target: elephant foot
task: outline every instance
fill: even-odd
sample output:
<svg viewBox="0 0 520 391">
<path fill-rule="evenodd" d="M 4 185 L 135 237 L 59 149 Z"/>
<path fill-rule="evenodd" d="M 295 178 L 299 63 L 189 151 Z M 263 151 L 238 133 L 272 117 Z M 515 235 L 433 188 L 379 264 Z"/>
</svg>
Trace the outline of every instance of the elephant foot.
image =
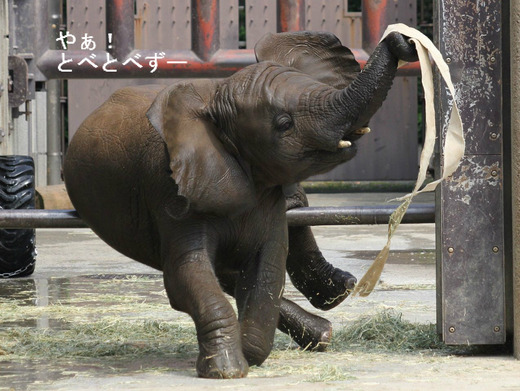
<svg viewBox="0 0 520 391">
<path fill-rule="evenodd" d="M 324 311 L 332 309 L 344 301 L 349 295 L 354 288 L 358 280 L 350 273 L 337 268 L 334 268 L 329 278 L 325 281 L 324 285 L 322 281 L 320 285 L 311 286 L 308 292 L 308 295 L 306 295 L 313 306 Z"/>
<path fill-rule="evenodd" d="M 326 319 L 310 313 L 287 299 L 283 298 L 281 304 L 278 328 L 283 332 L 287 334 L 301 347 L 305 350 L 317 351 L 321 352 L 326 350 L 332 338 L 332 324 Z"/>
<path fill-rule="evenodd" d="M 216 354 L 204 354 L 201 352 L 198 357 L 196 365 L 198 376 L 203 378 L 220 379 L 242 378 L 247 376 L 249 366 L 241 351 L 237 351 L 223 350 Z"/>
<path fill-rule="evenodd" d="M 327 262 L 320 254 L 320 260 L 316 263 L 322 266 L 321 270 L 313 269 L 306 271 L 303 277 L 294 273 L 290 273 L 291 280 L 295 286 L 310 302 L 314 307 L 324 311 L 332 309 L 341 303 L 346 299 L 357 283 L 357 279 L 350 273 L 334 267 Z"/>
</svg>

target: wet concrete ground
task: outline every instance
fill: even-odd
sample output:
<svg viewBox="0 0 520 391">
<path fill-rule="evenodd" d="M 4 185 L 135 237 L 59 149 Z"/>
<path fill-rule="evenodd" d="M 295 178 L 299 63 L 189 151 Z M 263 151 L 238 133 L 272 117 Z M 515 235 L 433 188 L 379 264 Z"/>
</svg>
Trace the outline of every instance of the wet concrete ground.
<svg viewBox="0 0 520 391">
<path fill-rule="evenodd" d="M 196 378 L 194 363 L 196 359 L 196 345 L 189 340 L 191 322 L 188 317 L 169 308 L 160 273 L 124 257 L 105 245 L 88 229 L 60 230 L 41 229 L 37 231 L 38 258 L 36 272 L 30 278 L 0 281 L 0 371 L 0 390 L 102 390 L 231 389 L 263 389 L 267 387 L 285 390 L 344 389 L 348 388 L 376 390 L 437 389 L 520 390 L 520 363 L 508 355 L 460 356 L 431 353 L 406 353 L 349 351 L 345 353 L 275 352 L 261 368 L 252 368 L 247 380 L 215 381 Z M 391 308 L 408 320 L 421 323 L 436 323 L 435 284 L 435 241 L 433 224 L 401 225 L 393 239 L 392 252 L 377 289 L 367 298 L 349 298 L 338 307 L 326 313 L 315 310 L 288 282 L 285 295 L 305 308 L 331 320 L 336 329 L 361 317 Z M 124 343 L 124 348 L 131 352 L 120 357 L 101 350 L 97 358 L 77 356 L 78 345 L 74 356 L 61 355 L 58 359 L 51 349 L 62 349 L 74 342 L 74 333 L 84 332 L 85 324 L 106 324 L 107 330 L 118 326 L 143 322 L 169 322 L 184 327 L 171 337 L 176 341 L 186 337 L 186 351 L 163 352 L 169 348 L 158 339 L 159 349 L 149 351 L 139 340 Z M 322 252 L 330 262 L 360 278 L 386 242 L 387 226 L 328 226 L 313 229 Z M 399 194 L 325 194 L 309 196 L 311 206 L 341 206 L 383 203 Z M 17 355 L 10 354 L 9 346 L 26 344 L 40 338 L 46 350 L 38 353 L 32 345 Z M 113 349 L 117 335 L 97 337 L 96 346 L 102 342 Z M 417 202 L 433 202 L 432 195 L 424 195 Z M 46 340 L 62 330 L 54 344 Z"/>
</svg>

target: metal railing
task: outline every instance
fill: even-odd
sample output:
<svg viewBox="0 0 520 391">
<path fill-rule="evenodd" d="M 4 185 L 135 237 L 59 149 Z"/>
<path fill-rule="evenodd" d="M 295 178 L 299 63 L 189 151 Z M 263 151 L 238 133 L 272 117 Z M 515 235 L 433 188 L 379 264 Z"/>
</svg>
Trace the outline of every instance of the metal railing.
<svg viewBox="0 0 520 391">
<path fill-rule="evenodd" d="M 386 224 L 395 207 L 391 205 L 381 206 L 345 207 L 305 207 L 292 209 L 287 212 L 288 226 L 346 225 Z M 17 210 L 0 210 L 0 228 L 9 229 L 50 228 L 87 228 L 86 224 L 79 216 L 75 210 L 15 209 Z M 419 204 L 410 206 L 401 223 L 434 223 L 435 209 L 434 204 Z"/>
<path fill-rule="evenodd" d="M 251 64 L 257 63 L 253 49 L 224 49 L 219 47 L 219 24 L 218 1 L 196 0 L 192 1 L 192 14 L 197 16 L 192 19 L 192 50 L 164 50 L 161 57 L 156 60 L 157 67 L 154 73 L 142 72 L 130 63 L 124 65 L 121 59 L 128 59 L 136 55 L 146 58 L 156 56 L 156 51 L 147 49 L 136 51 L 134 37 L 134 1 L 130 0 L 106 1 L 106 28 L 111 32 L 112 40 L 105 50 L 95 50 L 90 52 L 89 62 L 95 66 L 84 67 L 80 65 L 85 57 L 85 51 L 77 50 L 62 50 L 48 49 L 37 61 L 38 69 L 49 79 L 69 79 L 106 78 L 107 74 L 104 66 L 110 57 L 121 61 L 110 62 L 111 77 L 124 78 L 169 78 L 226 77 Z M 387 3 L 374 0 L 363 0 L 366 4 L 362 15 L 363 33 L 363 48 L 352 49 L 357 61 L 364 66 L 372 49 L 376 46 L 387 23 L 383 12 Z M 280 31 L 305 30 L 305 2 L 301 0 L 277 0 L 278 18 L 277 22 Z M 400 68 L 398 74 L 402 76 L 419 74 L 419 63 L 411 63 Z M 60 71 L 59 67 L 66 57 L 67 72 Z"/>
</svg>

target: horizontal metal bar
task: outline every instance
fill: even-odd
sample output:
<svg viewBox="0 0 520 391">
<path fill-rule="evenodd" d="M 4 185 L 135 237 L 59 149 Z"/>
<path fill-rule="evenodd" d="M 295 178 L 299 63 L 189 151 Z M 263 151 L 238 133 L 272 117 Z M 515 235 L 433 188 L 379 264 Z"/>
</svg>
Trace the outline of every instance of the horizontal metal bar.
<svg viewBox="0 0 520 391">
<path fill-rule="evenodd" d="M 5 229 L 18 229 L 41 228 L 86 228 L 87 226 L 79 216 L 75 210 L 54 210 L 32 209 L 16 209 L 6 210 L 0 210 L 0 228 Z"/>
<path fill-rule="evenodd" d="M 243 68 L 256 62 L 254 51 L 250 49 L 219 49 L 207 62 L 201 59 L 191 50 L 170 51 L 163 51 L 146 49 L 133 51 L 124 59 L 114 59 L 107 51 L 48 50 L 37 60 L 37 65 L 41 72 L 49 79 L 129 78 L 188 78 L 211 77 L 227 77 Z M 410 76 L 419 75 L 420 70 L 419 62 L 406 65 L 398 69 L 398 76 Z M 363 49 L 352 49 L 356 59 L 364 68 L 369 56 Z"/>
<path fill-rule="evenodd" d="M 381 224 L 387 224 L 390 216 L 395 210 L 398 205 L 384 205 L 380 206 L 365 206 L 343 207 L 313 207 L 297 208 L 287 211 L 287 220 L 289 226 L 306 226 L 329 225 L 358 225 Z M 435 204 L 418 204 L 416 205 L 411 205 L 403 218 L 402 223 L 434 223 L 435 219 Z"/>
<path fill-rule="evenodd" d="M 297 208 L 287 211 L 287 220 L 289 226 L 347 225 L 386 224 L 390 215 L 395 209 L 396 205 L 385 205 L 381 206 L 335 207 L 309 207 Z M 0 210 L 0 228 L 9 229 L 52 228 L 86 228 L 87 226 L 79 216 L 75 210 L 65 210 L 18 209 L 14 210 Z M 434 223 L 435 206 L 431 204 L 419 204 L 410 206 L 401 223 Z"/>
</svg>

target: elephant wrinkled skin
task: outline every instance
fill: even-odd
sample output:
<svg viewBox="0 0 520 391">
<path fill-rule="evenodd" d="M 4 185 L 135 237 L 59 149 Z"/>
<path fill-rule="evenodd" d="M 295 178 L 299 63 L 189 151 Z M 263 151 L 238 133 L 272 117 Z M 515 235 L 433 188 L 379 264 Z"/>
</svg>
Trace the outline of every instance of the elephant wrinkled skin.
<svg viewBox="0 0 520 391">
<path fill-rule="evenodd" d="M 64 166 L 65 181 L 71 200 L 82 218 L 104 241 L 125 255 L 163 272 L 166 291 L 172 308 L 189 314 L 195 322 L 200 351 L 196 366 L 199 376 L 221 378 L 244 377 L 250 365 L 260 365 L 270 353 L 276 328 L 293 333 L 298 343 L 320 349 L 330 339 L 331 327 L 328 321 L 305 311 L 282 296 L 286 268 L 295 286 L 318 308 L 327 309 L 339 304 L 356 282 L 353 276 L 329 265 L 319 252 L 309 227 L 295 227 L 288 230 L 285 214 L 287 208 L 306 204 L 305 195 L 294 185 L 309 176 L 324 172 L 352 158 L 356 152 L 355 140 L 362 136 L 370 118 L 385 98 L 396 72 L 398 59 L 415 60 L 415 50 L 402 35 L 393 33 L 378 45 L 362 72 L 349 49 L 343 47 L 334 35 L 324 33 L 300 32 L 266 35 L 255 47 L 258 62 L 223 80 L 200 80 L 182 81 L 166 87 L 131 87 L 117 91 L 83 122 L 70 144 Z M 235 296 L 238 316 L 223 293 Z"/>
</svg>

